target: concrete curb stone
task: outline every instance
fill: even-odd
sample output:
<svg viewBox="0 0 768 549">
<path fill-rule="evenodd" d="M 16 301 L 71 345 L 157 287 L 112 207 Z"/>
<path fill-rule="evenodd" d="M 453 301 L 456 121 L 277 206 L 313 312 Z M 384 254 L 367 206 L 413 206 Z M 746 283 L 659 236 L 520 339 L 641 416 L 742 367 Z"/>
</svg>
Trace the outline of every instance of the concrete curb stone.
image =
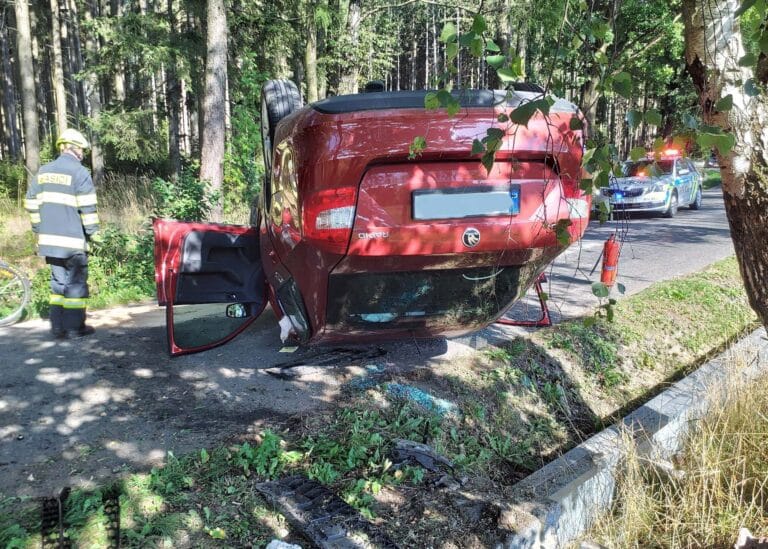
<svg viewBox="0 0 768 549">
<path fill-rule="evenodd" d="M 575 540 L 586 531 L 597 516 L 608 508 L 613 498 L 616 473 L 623 457 L 623 439 L 630 433 L 641 454 L 662 465 L 681 449 L 690 423 L 702 417 L 708 408 L 713 389 L 731 373 L 722 365 L 731 357 L 743 357 L 745 367 L 739 373 L 746 381 L 768 372 L 768 338 L 764 329 L 760 328 L 627 416 L 619 423 L 599 433 L 524 479 L 515 486 L 509 503 L 502 504 L 499 526 L 512 532 L 503 545 L 503 549 L 543 548 L 562 547 Z"/>
</svg>

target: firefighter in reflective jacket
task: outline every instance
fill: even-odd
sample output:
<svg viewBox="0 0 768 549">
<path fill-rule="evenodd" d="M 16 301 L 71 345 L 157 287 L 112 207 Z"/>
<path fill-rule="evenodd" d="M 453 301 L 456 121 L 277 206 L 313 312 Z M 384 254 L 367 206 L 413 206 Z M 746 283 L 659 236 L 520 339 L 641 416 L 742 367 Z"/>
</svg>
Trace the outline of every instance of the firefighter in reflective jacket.
<svg viewBox="0 0 768 549">
<path fill-rule="evenodd" d="M 88 291 L 87 278 L 88 274 L 87 243 L 98 231 L 97 199 L 91 176 L 81 163 L 85 151 L 90 147 L 86 138 L 79 132 L 73 129 L 65 129 L 57 140 L 56 145 L 60 153 L 57 159 L 41 167 L 32 182 L 26 196 L 25 206 L 31 217 L 32 228 L 38 237 L 38 254 L 45 257 L 51 268 L 50 322 L 52 335 L 57 339 L 81 337 L 93 333 L 93 328 L 85 324 Z"/>
</svg>

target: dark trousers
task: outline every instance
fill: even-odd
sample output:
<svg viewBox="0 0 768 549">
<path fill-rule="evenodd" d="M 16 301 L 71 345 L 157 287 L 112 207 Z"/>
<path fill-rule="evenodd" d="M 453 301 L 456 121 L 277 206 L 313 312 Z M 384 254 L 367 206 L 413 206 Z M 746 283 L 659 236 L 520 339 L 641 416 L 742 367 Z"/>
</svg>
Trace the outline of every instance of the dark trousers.
<svg viewBox="0 0 768 549">
<path fill-rule="evenodd" d="M 85 325 L 86 307 L 89 294 L 87 282 L 88 274 L 88 259 L 86 253 L 78 252 L 68 258 L 57 258 L 47 257 L 46 261 L 51 267 L 51 282 L 50 311 L 51 331 L 55 333 L 82 329 Z"/>
</svg>

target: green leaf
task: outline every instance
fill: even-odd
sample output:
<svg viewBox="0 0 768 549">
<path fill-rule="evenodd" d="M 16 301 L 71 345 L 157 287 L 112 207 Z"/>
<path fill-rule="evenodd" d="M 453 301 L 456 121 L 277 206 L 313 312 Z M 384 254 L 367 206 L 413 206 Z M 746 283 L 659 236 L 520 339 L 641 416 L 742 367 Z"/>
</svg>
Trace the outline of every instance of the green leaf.
<svg viewBox="0 0 768 549">
<path fill-rule="evenodd" d="M 733 107 L 733 94 L 729 94 L 717 101 L 715 105 L 715 110 L 721 112 L 730 111 Z"/>
<path fill-rule="evenodd" d="M 451 96 L 451 100 L 447 102 L 446 109 L 449 116 L 454 116 L 461 110 L 460 103 L 457 99 Z"/>
<path fill-rule="evenodd" d="M 492 55 L 486 57 L 486 62 L 492 67 L 496 69 L 501 68 L 507 58 L 503 55 Z"/>
<path fill-rule="evenodd" d="M 609 61 L 609 60 L 606 54 L 602 51 L 598 51 L 594 56 L 595 61 L 599 64 L 599 65 L 604 66 L 608 65 Z"/>
<path fill-rule="evenodd" d="M 697 137 L 697 142 L 702 149 L 707 150 L 716 147 L 719 153 L 723 156 L 727 155 L 731 150 L 735 144 L 735 138 L 733 134 L 719 133 L 712 133 L 700 132 Z"/>
<path fill-rule="evenodd" d="M 500 123 L 505 123 L 509 121 L 509 116 L 503 113 L 498 115 L 497 120 Z"/>
<path fill-rule="evenodd" d="M 752 53 L 748 53 L 741 58 L 740 58 L 738 62 L 739 66 L 744 67 L 750 67 L 754 66 L 757 62 L 757 57 Z"/>
<path fill-rule="evenodd" d="M 487 25 L 485 19 L 481 14 L 477 14 L 474 18 L 472 24 L 471 31 L 477 34 L 482 34 L 487 29 Z"/>
<path fill-rule="evenodd" d="M 610 182 L 610 176 L 608 171 L 601 171 L 593 178 L 597 188 L 601 188 L 609 186 Z"/>
<path fill-rule="evenodd" d="M 736 11 L 734 16 L 739 17 L 756 4 L 757 0 L 744 0 L 739 8 Z"/>
<path fill-rule="evenodd" d="M 473 141 L 471 153 L 473 155 L 479 154 L 485 152 L 485 147 L 483 143 L 478 139 L 474 139 Z"/>
<path fill-rule="evenodd" d="M 449 91 L 445 89 L 440 89 L 437 93 L 437 98 L 439 102 L 440 106 L 447 106 L 453 99 L 453 97 Z"/>
<path fill-rule="evenodd" d="M 698 129 L 698 120 L 693 116 L 687 113 L 683 114 L 683 121 L 686 128 L 694 130 Z"/>
<path fill-rule="evenodd" d="M 593 316 L 591 317 L 585 317 L 582 322 L 583 326 L 587 328 L 589 328 L 595 325 L 597 321 L 597 319 Z"/>
<path fill-rule="evenodd" d="M 563 246 L 569 246 L 571 242 L 571 236 L 568 228 L 572 225 L 572 221 L 569 219 L 562 219 L 557 222 L 555 228 L 556 238 L 559 244 Z"/>
<path fill-rule="evenodd" d="M 426 140 L 424 136 L 416 136 L 413 140 L 409 147 L 409 159 L 412 160 L 421 155 L 421 153 L 425 150 L 427 145 Z"/>
<path fill-rule="evenodd" d="M 590 148 L 585 151 L 585 152 L 582 158 L 582 165 L 585 166 L 591 161 L 597 149 L 595 148 Z"/>
<path fill-rule="evenodd" d="M 764 30 L 760 35 L 758 40 L 758 44 L 760 49 L 762 53 L 768 53 L 768 30 Z"/>
<path fill-rule="evenodd" d="M 612 87 L 614 92 L 627 99 L 631 98 L 632 90 L 632 78 L 630 74 L 626 72 L 621 72 L 613 77 Z"/>
<path fill-rule="evenodd" d="M 469 48 L 470 52 L 474 57 L 478 58 L 482 57 L 485 50 L 485 45 L 483 40 L 481 36 L 476 36 L 470 44 Z"/>
<path fill-rule="evenodd" d="M 628 125 L 632 128 L 637 127 L 641 121 L 643 116 L 642 112 L 635 110 L 631 110 L 627 112 L 626 118 Z"/>
<path fill-rule="evenodd" d="M 487 132 L 487 137 L 486 141 L 491 140 L 498 140 L 502 139 L 504 135 L 504 131 L 498 128 L 489 128 L 485 131 Z"/>
<path fill-rule="evenodd" d="M 488 172 L 492 170 L 495 160 L 495 156 L 494 152 L 486 152 L 481 158 L 481 162 Z"/>
<path fill-rule="evenodd" d="M 512 58 L 510 66 L 513 71 L 518 75 L 518 78 L 525 78 L 524 60 L 521 56 L 517 55 Z"/>
<path fill-rule="evenodd" d="M 449 42 L 446 47 L 446 53 L 447 61 L 450 62 L 457 57 L 459 50 L 459 45 L 454 42 Z"/>
<path fill-rule="evenodd" d="M 570 120 L 569 125 L 569 129 L 573 131 L 583 130 L 583 122 L 580 118 L 576 117 L 572 117 Z"/>
<path fill-rule="evenodd" d="M 208 533 L 211 538 L 216 539 L 226 539 L 226 533 L 222 528 L 218 527 L 217 528 L 208 530 Z"/>
<path fill-rule="evenodd" d="M 607 298 L 609 294 L 610 290 L 604 283 L 600 282 L 596 282 L 592 284 L 591 288 L 593 295 L 599 298 Z"/>
<path fill-rule="evenodd" d="M 617 283 L 617 289 L 620 294 L 624 295 L 626 292 L 626 286 L 621 283 Z"/>
<path fill-rule="evenodd" d="M 630 152 L 630 157 L 632 161 L 637 161 L 646 156 L 646 151 L 644 147 L 634 147 Z"/>
<path fill-rule="evenodd" d="M 476 39 L 477 35 L 474 32 L 470 31 L 460 35 L 458 41 L 460 45 L 467 47 L 472 43 L 472 41 Z"/>
<path fill-rule="evenodd" d="M 454 24 L 449 22 L 444 25 L 439 40 L 444 43 L 450 43 L 455 41 L 457 36 L 457 32 L 456 28 Z"/>
<path fill-rule="evenodd" d="M 489 39 L 486 43 L 486 50 L 490 52 L 499 52 L 502 50 L 501 49 L 494 41 Z"/>
<path fill-rule="evenodd" d="M 531 118 L 535 113 L 537 109 L 537 101 L 530 101 L 520 105 L 513 110 L 510 116 L 511 121 L 516 124 L 527 126 Z"/>
<path fill-rule="evenodd" d="M 650 125 L 657 126 L 661 126 L 663 120 L 661 115 L 657 110 L 651 109 L 645 113 L 644 117 L 646 122 Z"/>
<path fill-rule="evenodd" d="M 496 71 L 499 78 L 503 82 L 514 82 L 518 80 L 517 75 L 511 68 L 507 67 L 505 68 L 500 68 Z"/>
<path fill-rule="evenodd" d="M 439 108 L 440 104 L 437 93 L 435 92 L 428 92 L 425 96 L 424 100 L 424 104 L 425 108 L 430 110 Z"/>
<path fill-rule="evenodd" d="M 200 459 L 202 464 L 204 464 L 208 462 L 210 458 L 209 454 L 205 448 L 204 448 L 200 450 Z"/>
</svg>

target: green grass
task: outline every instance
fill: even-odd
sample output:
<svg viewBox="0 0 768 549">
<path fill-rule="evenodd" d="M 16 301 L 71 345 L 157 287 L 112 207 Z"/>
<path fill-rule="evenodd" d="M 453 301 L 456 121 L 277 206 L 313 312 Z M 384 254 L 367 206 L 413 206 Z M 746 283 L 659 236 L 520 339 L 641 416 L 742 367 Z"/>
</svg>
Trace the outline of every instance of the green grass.
<svg viewBox="0 0 768 549">
<path fill-rule="evenodd" d="M 709 169 L 703 169 L 703 174 L 704 178 L 702 183 L 703 189 L 708 190 L 717 187 L 721 185 L 721 177 L 719 169 Z"/>
<path fill-rule="evenodd" d="M 735 258 L 728 258 L 692 275 L 655 284 L 639 293 L 621 300 L 614 307 L 614 322 L 609 322 L 603 316 L 586 323 L 580 320 L 569 321 L 534 334 L 533 341 L 552 350 L 567 366 L 574 379 L 582 384 L 582 396 L 599 415 L 607 419 L 635 399 L 672 379 L 685 373 L 741 335 L 757 326 L 757 317 L 749 306 Z"/>
</svg>

